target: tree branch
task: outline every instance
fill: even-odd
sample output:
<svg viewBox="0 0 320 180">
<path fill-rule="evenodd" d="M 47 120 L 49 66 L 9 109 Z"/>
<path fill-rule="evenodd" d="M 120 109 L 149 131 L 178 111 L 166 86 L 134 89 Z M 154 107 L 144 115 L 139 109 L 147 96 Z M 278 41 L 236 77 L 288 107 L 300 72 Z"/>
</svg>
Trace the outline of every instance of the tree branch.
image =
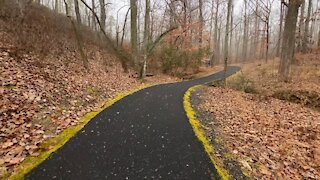
<svg viewBox="0 0 320 180">
<path fill-rule="evenodd" d="M 151 45 L 148 49 L 147 51 L 147 55 L 149 55 L 160 41 L 162 38 L 172 31 L 178 28 L 176 27 L 171 27 L 171 28 L 167 30 L 164 32 L 159 36 L 158 37 Z"/>
</svg>

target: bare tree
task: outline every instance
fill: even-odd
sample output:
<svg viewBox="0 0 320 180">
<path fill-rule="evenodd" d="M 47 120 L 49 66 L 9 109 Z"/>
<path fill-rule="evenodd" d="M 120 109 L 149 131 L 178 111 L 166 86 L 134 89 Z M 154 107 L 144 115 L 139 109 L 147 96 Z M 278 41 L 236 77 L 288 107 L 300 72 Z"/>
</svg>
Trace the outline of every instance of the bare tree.
<svg viewBox="0 0 320 180">
<path fill-rule="evenodd" d="M 226 86 L 226 76 L 228 61 L 228 42 L 229 36 L 230 18 L 231 12 L 232 0 L 228 0 L 227 17 L 226 28 L 224 44 L 224 86 Z"/>
<path fill-rule="evenodd" d="M 243 35 L 244 33 L 243 37 L 242 52 L 242 60 L 245 61 L 247 60 L 247 54 L 248 38 L 248 23 L 249 25 L 248 20 L 247 11 L 248 7 L 247 9 L 248 4 L 247 0 L 244 0 L 244 22 Z"/>
<path fill-rule="evenodd" d="M 105 5 L 105 0 L 99 0 L 100 2 L 100 19 L 101 25 L 103 30 L 105 30 L 106 26 L 106 12 L 105 8 L 106 4 Z"/>
<path fill-rule="evenodd" d="M 77 24 L 74 22 L 72 18 L 69 14 L 70 12 L 67 10 L 69 9 L 68 6 L 69 6 L 66 0 L 64 0 L 65 8 L 66 6 L 67 17 L 69 18 L 75 33 L 76 37 L 76 39 L 77 43 L 81 58 L 82 58 L 83 64 L 86 70 L 87 69 L 89 72 L 89 64 L 86 53 L 84 52 L 83 47 L 82 40 L 82 36 L 80 31 L 79 28 L 81 25 L 77 18 Z M 75 4 L 75 7 L 78 7 L 78 8 L 75 8 L 75 11 L 79 10 L 79 9 L 79 5 L 77 0 L 74 1 L 77 1 L 77 4 Z M 81 23 L 81 20 L 80 21 Z"/>
<path fill-rule="evenodd" d="M 203 11 L 203 0 L 199 0 L 199 48 L 201 48 L 202 47 L 203 35 L 204 22 Z"/>
<path fill-rule="evenodd" d="M 82 21 L 81 23 L 81 16 L 79 7 L 79 3 L 78 0 L 74 0 L 75 11 L 76 15 L 77 23 L 79 25 L 81 25 Z"/>
<path fill-rule="evenodd" d="M 150 29 L 150 0 L 145 0 L 146 7 L 145 8 L 145 16 L 144 33 L 144 50 L 143 61 L 143 65 L 142 69 L 141 78 L 145 78 L 146 77 L 147 65 L 147 56 L 149 43 Z"/>
<path fill-rule="evenodd" d="M 305 17 L 304 19 L 305 10 L 304 12 L 305 8 L 305 0 L 303 0 L 300 8 L 300 12 L 299 21 L 298 30 L 297 45 L 297 51 L 302 51 L 303 37 L 304 23 Z"/>
<path fill-rule="evenodd" d="M 254 9 L 257 9 L 252 7 L 251 8 L 255 13 L 256 16 L 260 18 L 260 20 L 264 23 L 265 41 L 265 55 L 264 53 L 265 60 L 267 63 L 269 53 L 270 45 L 270 32 L 271 30 L 270 19 L 272 7 L 274 0 L 259 0 L 255 2 L 251 1 L 252 3 L 256 3 L 256 6 L 259 6 L 260 11 L 258 12 Z"/>
<path fill-rule="evenodd" d="M 279 27 L 278 38 L 277 47 L 276 56 L 279 57 L 281 52 L 280 53 L 281 47 L 282 38 L 283 32 L 282 34 L 283 30 L 283 20 L 285 12 L 284 8 L 285 8 L 284 4 L 284 0 L 281 0 L 280 7 L 281 8 L 280 11 L 280 20 Z"/>
<path fill-rule="evenodd" d="M 59 12 L 59 0 L 55 0 L 55 4 L 54 8 L 55 12 Z"/>
<path fill-rule="evenodd" d="M 215 14 L 214 29 L 214 33 L 213 50 L 214 48 L 213 53 L 211 57 L 210 64 L 212 66 L 219 61 L 219 54 L 220 38 L 218 38 L 218 33 L 220 34 L 218 30 L 219 28 L 218 22 L 219 11 L 220 0 L 216 0 L 216 7 Z"/>
<path fill-rule="evenodd" d="M 309 48 L 308 47 L 309 35 L 310 37 L 309 26 L 311 13 L 312 5 L 312 0 L 309 0 L 308 7 L 307 18 L 306 16 L 305 25 L 304 34 L 302 44 L 302 52 L 305 53 L 307 52 Z"/>
<path fill-rule="evenodd" d="M 298 14 L 298 11 L 300 6 L 302 2 L 301 0 L 290 0 L 288 4 L 286 4 L 288 8 L 288 11 L 285 20 L 285 24 L 283 37 L 283 41 L 281 55 L 279 70 L 280 80 L 283 81 L 287 82 L 289 79 L 290 65 L 293 60 L 294 56 L 295 42 L 295 33 Z"/>
<path fill-rule="evenodd" d="M 131 38 L 131 45 L 134 61 L 135 64 L 137 64 L 137 58 L 138 48 L 137 25 L 137 0 L 130 0 L 131 16 L 131 32 L 130 30 Z"/>
<path fill-rule="evenodd" d="M 96 30 L 96 20 L 93 14 L 92 17 L 92 26 L 93 30 Z M 96 5 L 95 0 L 92 0 L 92 8 L 94 14 L 95 12 L 95 7 Z"/>
</svg>

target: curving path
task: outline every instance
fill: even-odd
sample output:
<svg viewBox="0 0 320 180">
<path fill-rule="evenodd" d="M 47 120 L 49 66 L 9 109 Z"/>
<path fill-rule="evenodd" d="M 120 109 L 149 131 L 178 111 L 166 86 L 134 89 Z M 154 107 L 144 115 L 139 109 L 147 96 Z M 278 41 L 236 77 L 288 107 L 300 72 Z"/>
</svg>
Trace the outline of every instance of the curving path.
<svg viewBox="0 0 320 180">
<path fill-rule="evenodd" d="M 183 106 L 183 97 L 188 88 L 192 86 L 220 79 L 223 77 L 223 71 L 218 73 L 199 79 L 169 84 L 159 85 L 144 89 L 137 92 L 122 99 L 96 116 L 80 131 L 67 143 L 36 168 L 27 175 L 26 179 L 108 179 L 210 179 L 219 179 L 217 172 L 203 148 L 203 147 L 196 137 L 185 113 Z M 229 67 L 227 72 L 228 76 L 236 72 L 241 68 L 235 67 Z"/>
</svg>

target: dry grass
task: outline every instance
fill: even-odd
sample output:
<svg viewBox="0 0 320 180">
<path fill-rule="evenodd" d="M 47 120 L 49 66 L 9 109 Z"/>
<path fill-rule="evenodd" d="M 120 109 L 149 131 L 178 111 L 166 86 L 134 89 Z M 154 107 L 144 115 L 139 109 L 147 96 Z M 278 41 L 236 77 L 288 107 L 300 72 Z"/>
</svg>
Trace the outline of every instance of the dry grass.
<svg viewBox="0 0 320 180">
<path fill-rule="evenodd" d="M 245 77 L 254 82 L 256 89 L 262 94 L 267 95 L 271 95 L 275 92 L 281 90 L 296 90 L 315 91 L 320 94 L 320 57 L 318 57 L 320 53 L 316 52 L 315 53 L 309 54 L 304 55 L 300 54 L 297 55 L 297 63 L 291 66 L 290 81 L 287 83 L 278 81 L 278 72 L 279 60 L 278 58 L 271 60 L 267 63 L 263 62 L 256 62 L 242 65 L 242 71 Z"/>
</svg>

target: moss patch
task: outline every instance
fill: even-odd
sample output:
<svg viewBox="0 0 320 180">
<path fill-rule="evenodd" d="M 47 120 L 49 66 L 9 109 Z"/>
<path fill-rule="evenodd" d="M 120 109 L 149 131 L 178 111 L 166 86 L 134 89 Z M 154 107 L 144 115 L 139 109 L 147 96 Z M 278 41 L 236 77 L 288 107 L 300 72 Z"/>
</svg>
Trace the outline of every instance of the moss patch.
<svg viewBox="0 0 320 180">
<path fill-rule="evenodd" d="M 197 137 L 202 144 L 205 150 L 218 173 L 222 180 L 226 180 L 231 179 L 231 178 L 228 171 L 223 167 L 223 164 L 215 154 L 215 150 L 214 149 L 210 144 L 209 140 L 207 139 L 203 130 L 203 126 L 200 121 L 196 119 L 195 112 L 192 107 L 190 100 L 191 93 L 197 89 L 201 87 L 202 86 L 194 86 L 190 88 L 189 88 L 187 92 L 185 93 L 183 101 L 184 108 L 190 123 Z"/>
</svg>

